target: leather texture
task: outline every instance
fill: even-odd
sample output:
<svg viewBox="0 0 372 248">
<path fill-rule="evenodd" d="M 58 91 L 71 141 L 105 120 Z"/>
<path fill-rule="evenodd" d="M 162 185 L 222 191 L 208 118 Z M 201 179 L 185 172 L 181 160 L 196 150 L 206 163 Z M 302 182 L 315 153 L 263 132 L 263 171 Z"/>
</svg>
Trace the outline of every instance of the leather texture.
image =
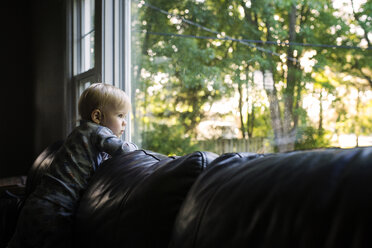
<svg viewBox="0 0 372 248">
<path fill-rule="evenodd" d="M 250 247 L 271 248 L 284 247 L 288 248 L 327 247 L 372 247 L 372 217 L 370 213 L 372 208 L 372 148 L 356 148 L 354 149 L 331 149 L 325 150 L 303 151 L 269 155 L 252 159 L 252 157 L 220 157 L 210 164 L 210 168 L 199 177 L 186 198 L 175 223 L 173 235 L 169 247 L 173 248 Z"/>
<path fill-rule="evenodd" d="M 348 149 L 329 149 L 270 154 L 238 153 L 230 153 L 219 155 L 207 152 L 197 152 L 180 157 L 171 157 L 145 150 L 139 150 L 107 160 L 99 168 L 91 179 L 78 208 L 75 229 L 75 247 L 135 247 L 202 248 L 223 247 L 284 248 L 331 248 L 348 247 L 353 248 L 372 247 L 372 218 L 370 214 L 372 207 L 372 147 Z M 30 171 L 27 186 L 30 193 L 53 158 L 53 155 L 59 144 L 48 147 L 38 158 Z M 1 196 L 2 223 L 14 223 L 21 202 L 18 196 Z M 2 225 L 1 240 L 3 244 L 11 233 L 13 227 Z"/>
<path fill-rule="evenodd" d="M 35 189 L 38 184 L 40 183 L 42 175 L 46 172 L 47 172 L 54 158 L 54 155 L 63 144 L 64 140 L 60 140 L 55 142 L 43 150 L 41 154 L 37 157 L 35 161 L 31 167 L 28 172 L 25 190 L 25 195 L 26 197 L 32 193 Z"/>
<path fill-rule="evenodd" d="M 104 162 L 91 179 L 89 186 L 84 194 L 77 212 L 75 233 L 77 247 L 167 247 L 173 227 L 174 221 L 186 195 L 198 177 L 218 155 L 208 152 L 197 152 L 181 157 L 170 157 L 144 150 L 139 150 L 134 152 L 110 159 Z"/>
</svg>

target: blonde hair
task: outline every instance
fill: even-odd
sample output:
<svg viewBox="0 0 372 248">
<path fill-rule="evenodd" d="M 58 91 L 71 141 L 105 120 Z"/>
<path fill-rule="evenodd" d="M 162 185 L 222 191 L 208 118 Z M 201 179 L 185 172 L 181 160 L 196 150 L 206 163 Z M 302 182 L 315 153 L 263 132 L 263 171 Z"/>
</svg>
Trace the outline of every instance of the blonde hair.
<svg viewBox="0 0 372 248">
<path fill-rule="evenodd" d="M 131 106 L 129 98 L 127 94 L 122 90 L 112 85 L 103 83 L 94 83 L 84 90 L 79 99 L 78 106 L 78 110 L 80 117 L 84 120 L 91 121 L 91 114 L 93 110 L 98 109 L 104 113 L 108 109 L 106 108 L 122 109 L 124 108 L 126 112 L 129 112 Z"/>
</svg>

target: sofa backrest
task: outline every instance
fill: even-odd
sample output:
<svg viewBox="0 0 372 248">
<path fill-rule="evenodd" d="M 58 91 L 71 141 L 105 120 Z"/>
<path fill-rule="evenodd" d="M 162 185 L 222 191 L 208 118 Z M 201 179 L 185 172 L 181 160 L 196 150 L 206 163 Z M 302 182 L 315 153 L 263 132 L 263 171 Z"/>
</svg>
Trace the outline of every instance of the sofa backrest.
<svg viewBox="0 0 372 248">
<path fill-rule="evenodd" d="M 36 159 L 31 167 L 28 172 L 25 190 L 25 197 L 26 197 L 34 191 L 36 187 L 40 182 L 42 176 L 49 168 L 54 158 L 55 154 L 63 144 L 63 140 L 60 140 L 53 143 L 44 149 L 39 155 Z"/>
<path fill-rule="evenodd" d="M 302 247 L 330 247 L 334 248 L 343 247 L 372 247 L 372 217 L 371 213 L 372 205 L 372 147 L 367 148 L 343 149 L 334 149 L 294 152 L 268 155 L 254 159 L 248 157 L 217 159 L 210 166 L 197 180 L 187 196 L 176 220 L 169 248 L 254 247 L 266 248 L 271 247 L 297 248 Z"/>
<path fill-rule="evenodd" d="M 197 178 L 218 155 L 207 152 L 197 152 L 181 157 L 170 157 L 144 150 L 140 150 L 110 159 L 104 162 L 96 172 L 90 181 L 89 185 L 82 198 L 76 215 L 75 242 L 79 247 L 167 247 L 176 217 L 187 193 Z"/>
</svg>

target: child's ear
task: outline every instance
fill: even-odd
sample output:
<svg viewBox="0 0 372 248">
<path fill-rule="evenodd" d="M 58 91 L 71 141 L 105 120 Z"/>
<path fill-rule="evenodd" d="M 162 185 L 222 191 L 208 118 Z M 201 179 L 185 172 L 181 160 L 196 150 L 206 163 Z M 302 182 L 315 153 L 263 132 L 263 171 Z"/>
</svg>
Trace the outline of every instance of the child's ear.
<svg viewBox="0 0 372 248">
<path fill-rule="evenodd" d="M 102 114 L 100 110 L 98 109 L 96 109 L 92 111 L 91 116 L 92 121 L 97 124 L 100 124 L 102 120 Z"/>
</svg>

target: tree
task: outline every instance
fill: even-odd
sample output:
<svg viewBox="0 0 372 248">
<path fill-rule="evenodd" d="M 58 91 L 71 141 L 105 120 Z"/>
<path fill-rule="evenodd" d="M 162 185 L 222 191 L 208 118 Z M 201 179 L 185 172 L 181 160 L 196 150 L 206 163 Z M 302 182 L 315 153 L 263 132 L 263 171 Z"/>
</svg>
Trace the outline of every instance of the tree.
<svg viewBox="0 0 372 248">
<path fill-rule="evenodd" d="M 338 76 L 335 83 L 327 78 L 326 71 L 330 68 L 337 73 L 362 78 L 368 83 L 371 77 L 371 69 L 370 50 L 350 48 L 350 46 L 360 46 L 364 41 L 366 47 L 370 47 L 369 35 L 371 30 L 371 3 L 365 2 L 362 9 L 355 8 L 346 21 L 337 12 L 331 0 L 304 1 L 290 0 L 238 0 L 234 1 L 216 0 L 180 1 L 152 0 L 141 6 L 134 28 L 139 31 L 135 37 L 135 46 L 140 55 L 136 63 L 134 77 L 139 84 L 132 89 L 138 94 L 135 106 L 136 118 L 142 128 L 141 133 L 146 135 L 164 125 L 172 129 L 183 130 L 183 137 L 196 138 L 196 127 L 209 115 L 206 106 L 211 106 L 219 100 L 232 99 L 237 96 L 237 108 L 230 111 L 231 115 L 237 115 L 242 137 L 247 138 L 272 135 L 275 151 L 285 151 L 328 144 L 326 130 L 331 124 L 324 111 L 322 102 L 335 93 L 336 85 L 342 80 L 342 76 Z M 313 122 L 303 106 L 304 98 L 312 94 L 317 94 L 319 105 L 318 123 Z M 353 32 L 350 28 L 352 24 L 364 30 L 363 34 Z M 264 80 L 258 80 L 253 76 L 260 71 Z M 345 105 L 340 99 L 333 104 Z M 332 48 L 335 43 L 345 47 Z M 182 132 L 174 132 L 179 135 L 182 140 Z M 360 121 L 364 118 L 364 114 L 358 117 Z M 343 124 L 347 120 L 340 118 Z"/>
</svg>

